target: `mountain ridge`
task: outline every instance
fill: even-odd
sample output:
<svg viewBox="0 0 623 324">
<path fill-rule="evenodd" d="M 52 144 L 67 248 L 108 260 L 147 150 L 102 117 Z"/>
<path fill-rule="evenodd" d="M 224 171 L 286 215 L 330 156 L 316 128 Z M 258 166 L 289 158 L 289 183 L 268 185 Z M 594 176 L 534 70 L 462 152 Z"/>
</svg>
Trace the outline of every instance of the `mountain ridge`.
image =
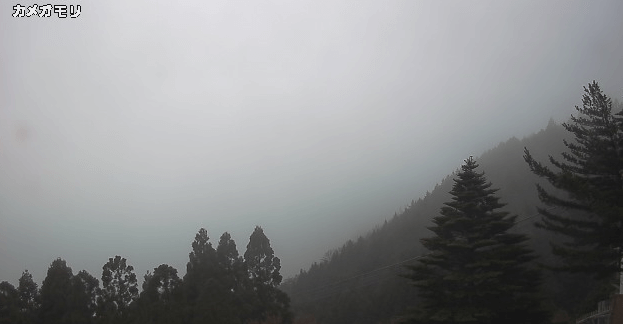
<svg viewBox="0 0 623 324">
<path fill-rule="evenodd" d="M 390 322 L 409 308 L 417 299 L 416 293 L 400 275 L 404 273 L 404 265 L 412 263 L 420 256 L 427 253 L 418 240 L 433 235 L 427 228 L 443 203 L 450 199 L 449 192 L 453 183 L 455 171 L 447 176 L 423 197 L 413 200 L 409 206 L 355 241 L 349 240 L 339 248 L 328 251 L 322 261 L 313 263 L 307 271 L 301 270 L 299 274 L 286 280 L 281 288 L 291 296 L 293 311 L 301 318 L 308 318 L 321 323 L 341 323 L 348 322 L 369 323 Z M 476 160 L 479 165 L 479 172 L 484 172 L 488 180 L 499 190 L 496 194 L 506 206 L 504 210 L 518 216 L 517 223 L 513 230 L 530 235 L 529 245 L 539 254 L 541 263 L 556 262 L 549 249 L 550 234 L 533 226 L 538 219 L 537 206 L 541 205 L 537 196 L 535 183 L 548 187 L 547 183 L 531 173 L 523 158 L 524 147 L 528 148 L 535 157 L 545 161 L 549 155 L 557 156 L 565 150 L 563 139 L 568 136 L 564 128 L 550 119 L 546 128 L 520 139 L 513 137 L 484 152 Z M 575 295 L 565 297 L 553 296 L 552 308 L 564 308 L 577 302 Z M 547 285 L 550 292 L 560 290 L 561 280 L 547 275 Z"/>
</svg>

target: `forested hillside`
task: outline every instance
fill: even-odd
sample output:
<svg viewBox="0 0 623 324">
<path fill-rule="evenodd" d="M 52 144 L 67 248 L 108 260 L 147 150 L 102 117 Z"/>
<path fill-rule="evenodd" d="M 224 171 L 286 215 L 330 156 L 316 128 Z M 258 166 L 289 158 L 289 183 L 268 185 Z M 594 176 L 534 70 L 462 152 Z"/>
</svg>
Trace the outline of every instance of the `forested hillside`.
<svg viewBox="0 0 623 324">
<path fill-rule="evenodd" d="M 448 200 L 454 173 L 444 179 L 429 193 L 413 202 L 406 209 L 356 241 L 348 241 L 342 247 L 328 252 L 322 262 L 313 264 L 309 269 L 285 281 L 282 287 L 291 297 L 293 310 L 301 322 L 320 323 L 367 323 L 390 322 L 416 303 L 416 292 L 402 276 L 406 271 L 404 266 L 412 264 L 426 252 L 419 240 L 432 234 L 428 229 L 434 216 L 438 215 L 441 205 Z M 545 183 L 532 173 L 523 158 L 524 147 L 528 147 L 533 155 L 545 160 L 548 155 L 558 156 L 565 148 L 562 139 L 569 135 L 562 126 L 550 121 L 546 128 L 537 133 L 522 139 L 512 138 L 476 158 L 482 170 L 493 184 L 493 188 L 499 188 L 498 195 L 503 203 L 507 203 L 504 209 L 519 216 L 514 230 L 530 235 L 530 244 L 539 254 L 538 262 L 548 264 L 556 262 L 550 251 L 549 240 L 561 239 L 533 225 L 539 218 L 536 207 L 540 205 L 535 188 L 537 182 L 547 187 Z M 586 277 L 554 274 L 545 271 L 545 291 L 550 309 L 558 314 L 583 312 L 587 307 L 592 307 L 592 302 L 584 298 L 596 285 Z"/>
</svg>

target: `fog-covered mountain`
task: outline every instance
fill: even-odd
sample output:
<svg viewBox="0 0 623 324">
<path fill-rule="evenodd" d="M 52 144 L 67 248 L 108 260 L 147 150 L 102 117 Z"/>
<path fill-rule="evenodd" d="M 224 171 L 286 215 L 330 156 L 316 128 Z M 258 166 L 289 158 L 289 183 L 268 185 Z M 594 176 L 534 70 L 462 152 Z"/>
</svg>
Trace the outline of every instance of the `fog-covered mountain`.
<svg viewBox="0 0 623 324">
<path fill-rule="evenodd" d="M 437 216 L 443 203 L 449 201 L 449 192 L 453 183 L 453 172 L 423 197 L 414 200 L 410 206 L 356 241 L 349 240 L 342 246 L 327 253 L 322 262 L 312 264 L 309 269 L 286 281 L 282 288 L 291 296 L 293 309 L 300 320 L 321 323 L 367 323 L 390 322 L 416 303 L 416 292 L 400 274 L 405 272 L 405 265 L 412 264 L 422 255 L 426 253 L 420 242 L 421 238 L 432 236 L 432 232 L 427 229 L 433 217 Z M 518 215 L 515 230 L 530 235 L 530 244 L 540 255 L 539 262 L 548 264 L 556 261 L 551 254 L 548 242 L 553 238 L 551 234 L 534 226 L 539 217 L 536 207 L 540 205 L 534 183 L 546 184 L 531 173 L 523 158 L 524 147 L 528 148 L 533 155 L 543 161 L 547 160 L 548 155 L 557 156 L 565 149 L 562 139 L 569 135 L 562 126 L 551 121 L 546 128 L 522 139 L 512 138 L 487 151 L 476 159 L 488 180 L 493 183 L 493 188 L 499 188 L 497 194 L 506 205 L 505 210 Z M 551 307 L 559 313 L 566 311 L 578 311 L 587 292 L 592 288 L 587 280 L 585 286 L 576 284 L 572 287 L 564 283 L 574 279 L 567 276 L 554 276 L 548 272 L 544 272 L 544 289 Z"/>
</svg>

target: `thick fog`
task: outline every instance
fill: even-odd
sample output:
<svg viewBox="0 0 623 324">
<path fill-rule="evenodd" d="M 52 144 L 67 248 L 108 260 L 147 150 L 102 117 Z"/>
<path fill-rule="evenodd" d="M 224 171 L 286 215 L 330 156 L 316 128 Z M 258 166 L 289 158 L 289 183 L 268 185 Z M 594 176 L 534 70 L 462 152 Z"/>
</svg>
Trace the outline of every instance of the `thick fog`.
<svg viewBox="0 0 623 324">
<path fill-rule="evenodd" d="M 282 274 L 290 277 L 319 259 L 329 249 L 367 232 L 425 193 L 471 154 L 476 155 L 512 136 L 522 137 L 543 128 L 550 118 L 565 120 L 581 102 L 582 86 L 595 79 L 609 95 L 620 99 L 623 92 L 623 2 L 619 1 L 312 1 L 79 1 L 56 3 L 82 6 L 79 18 L 12 17 L 14 2 L 2 2 L 0 14 L 0 279 L 15 283 L 25 268 L 40 282 L 53 259 L 62 256 L 75 271 L 85 269 L 98 278 L 107 259 L 118 254 L 129 259 L 139 277 L 163 262 L 173 266 L 183 275 L 194 235 L 201 226 L 207 228 L 214 246 L 223 232 L 230 231 L 242 255 L 254 226 L 262 226 L 283 266 Z"/>
</svg>

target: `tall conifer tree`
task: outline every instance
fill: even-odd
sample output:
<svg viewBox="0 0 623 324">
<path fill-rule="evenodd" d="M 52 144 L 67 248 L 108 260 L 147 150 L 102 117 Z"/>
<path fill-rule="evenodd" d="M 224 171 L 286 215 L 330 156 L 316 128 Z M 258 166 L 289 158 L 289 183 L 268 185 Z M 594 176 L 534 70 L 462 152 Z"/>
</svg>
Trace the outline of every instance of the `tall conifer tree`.
<svg viewBox="0 0 623 324">
<path fill-rule="evenodd" d="M 494 194 L 497 190 L 491 188 L 483 173 L 476 172 L 478 164 L 470 157 L 461 168 L 450 193 L 453 197 L 441 210 L 441 214 L 433 219 L 435 225 L 429 228 L 436 236 L 420 240 L 430 253 L 420 259 L 420 264 L 408 267 L 413 271 L 407 276 L 418 289 L 421 299 L 413 313 L 408 319 L 413 323 L 548 323 L 548 312 L 543 309 L 539 295 L 540 273 L 528 266 L 535 257 L 532 252 L 525 244 L 528 238 L 524 235 L 509 233 L 517 217 L 498 210 L 504 206 Z"/>
<path fill-rule="evenodd" d="M 257 225 L 250 237 L 246 252 L 244 254 L 244 262 L 248 272 L 250 285 L 249 290 L 253 292 L 255 296 L 250 315 L 252 320 L 262 322 L 271 317 L 281 323 L 290 323 L 292 320 L 289 305 L 290 301 L 288 295 L 277 288 L 283 279 L 280 273 L 281 266 L 279 258 L 274 256 L 274 252 L 270 244 L 270 240 L 266 236 L 261 228 Z"/>
<path fill-rule="evenodd" d="M 540 200 L 548 206 L 563 207 L 552 211 L 544 208 L 538 209 L 543 218 L 537 225 L 553 232 L 562 234 L 571 239 L 564 244 L 553 244 L 553 251 L 564 259 L 565 264 L 558 268 L 562 270 L 588 272 L 600 277 L 606 277 L 623 270 L 621 259 L 623 255 L 623 117 L 622 112 L 614 114 L 612 100 L 602 92 L 598 84 L 594 80 L 584 91 L 582 108 L 576 107 L 579 116 L 571 116 L 571 122 L 563 124 L 564 128 L 574 136 L 573 140 L 564 142 L 569 151 L 562 154 L 562 161 L 549 156 L 549 160 L 554 169 L 535 160 L 526 148 L 524 158 L 535 174 L 548 180 L 551 185 L 565 194 L 558 194 L 537 185 Z"/>
<path fill-rule="evenodd" d="M 228 308 L 223 306 L 224 290 L 222 285 L 223 277 L 217 257 L 217 252 L 209 241 L 208 231 L 202 227 L 196 235 L 192 245 L 192 251 L 189 255 L 189 261 L 187 264 L 187 272 L 183 279 L 186 299 L 190 312 L 186 313 L 187 322 L 194 323 L 230 323 L 230 317 L 231 313 Z"/>
<path fill-rule="evenodd" d="M 72 270 L 63 259 L 59 258 L 53 261 L 48 269 L 47 274 L 42 284 L 40 294 L 41 303 L 39 315 L 40 319 L 40 323 L 47 324 L 64 323 L 68 323 L 68 315 L 72 312 L 73 308 L 71 297 L 73 288 L 72 285 L 72 279 L 73 275 Z"/>
<path fill-rule="evenodd" d="M 29 323 L 35 323 L 36 315 L 38 311 L 39 305 L 39 290 L 37 285 L 34 281 L 31 274 L 26 270 L 25 270 L 19 280 L 18 291 L 19 292 L 20 310 L 23 318 L 22 323 L 26 324 Z"/>
</svg>

